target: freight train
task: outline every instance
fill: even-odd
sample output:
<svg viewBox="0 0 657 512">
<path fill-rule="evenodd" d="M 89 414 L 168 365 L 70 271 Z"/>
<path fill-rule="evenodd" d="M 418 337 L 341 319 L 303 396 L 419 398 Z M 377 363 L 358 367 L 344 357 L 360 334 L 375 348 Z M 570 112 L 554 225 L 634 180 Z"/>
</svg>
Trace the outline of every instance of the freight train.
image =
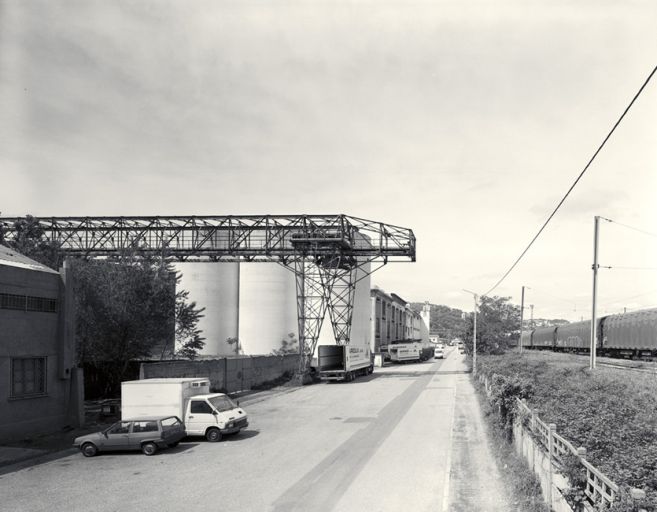
<svg viewBox="0 0 657 512">
<path fill-rule="evenodd" d="M 657 358 L 657 308 L 626 313 L 605 316 L 597 319 L 596 353 L 605 356 L 633 358 Z M 524 348 L 586 353 L 590 351 L 591 337 L 591 321 L 582 321 L 554 327 L 543 327 L 528 331 L 523 331 L 521 335 L 521 343 Z"/>
</svg>

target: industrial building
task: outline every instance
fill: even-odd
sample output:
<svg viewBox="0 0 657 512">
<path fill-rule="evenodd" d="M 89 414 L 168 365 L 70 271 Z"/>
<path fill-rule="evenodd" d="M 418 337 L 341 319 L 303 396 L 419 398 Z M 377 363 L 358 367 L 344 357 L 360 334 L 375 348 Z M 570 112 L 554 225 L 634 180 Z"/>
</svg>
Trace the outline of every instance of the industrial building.
<svg viewBox="0 0 657 512">
<path fill-rule="evenodd" d="M 75 368 L 75 340 L 74 333 L 72 287 L 66 285 L 66 269 L 59 273 L 0 244 L 0 439 L 4 440 L 24 437 L 31 434 L 51 432 L 66 426 L 79 426 L 83 418 L 82 370 Z"/>
<path fill-rule="evenodd" d="M 422 315 L 414 311 L 407 302 L 395 293 L 388 294 L 376 286 L 371 291 L 371 329 L 372 353 L 381 353 L 381 348 L 391 343 L 407 340 L 420 340 L 424 342 L 429 342 L 429 326 L 428 312 L 424 310 Z"/>
</svg>

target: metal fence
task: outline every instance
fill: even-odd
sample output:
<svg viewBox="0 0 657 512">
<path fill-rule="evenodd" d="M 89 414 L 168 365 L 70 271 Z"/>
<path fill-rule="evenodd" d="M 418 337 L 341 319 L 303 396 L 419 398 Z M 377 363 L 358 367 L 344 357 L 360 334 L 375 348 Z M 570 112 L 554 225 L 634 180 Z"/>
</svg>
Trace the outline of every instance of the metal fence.
<svg viewBox="0 0 657 512">
<path fill-rule="evenodd" d="M 586 470 L 586 484 L 585 493 L 594 505 L 610 506 L 614 501 L 619 490 L 618 486 L 607 477 L 598 469 L 585 459 L 586 449 L 582 447 L 576 448 L 567 440 L 558 434 L 554 424 L 549 425 L 542 421 L 536 412 L 528 407 L 525 401 L 516 398 L 517 407 L 520 415 L 529 418 L 531 429 L 541 444 L 549 453 L 550 459 L 562 463 L 565 455 L 571 454 L 577 457 Z"/>
</svg>

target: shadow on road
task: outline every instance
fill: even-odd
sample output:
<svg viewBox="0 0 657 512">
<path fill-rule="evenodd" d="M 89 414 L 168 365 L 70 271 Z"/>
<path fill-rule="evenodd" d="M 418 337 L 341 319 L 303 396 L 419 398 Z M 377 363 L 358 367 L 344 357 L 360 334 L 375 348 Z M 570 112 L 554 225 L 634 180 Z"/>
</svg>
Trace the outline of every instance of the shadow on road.
<svg viewBox="0 0 657 512">
<path fill-rule="evenodd" d="M 252 438 L 257 436 L 260 432 L 257 430 L 243 430 L 236 434 L 228 435 L 224 436 L 222 442 L 237 442 Z"/>
</svg>

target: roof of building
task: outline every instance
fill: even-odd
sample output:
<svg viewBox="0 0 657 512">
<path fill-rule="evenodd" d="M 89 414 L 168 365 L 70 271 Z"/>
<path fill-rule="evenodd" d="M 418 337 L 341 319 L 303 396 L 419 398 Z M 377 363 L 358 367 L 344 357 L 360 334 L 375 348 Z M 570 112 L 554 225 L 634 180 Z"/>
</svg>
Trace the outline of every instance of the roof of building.
<svg viewBox="0 0 657 512">
<path fill-rule="evenodd" d="M 9 266 L 51 273 L 57 273 L 56 271 L 10 248 L 0 244 L 0 265 L 5 266 Z"/>
<path fill-rule="evenodd" d="M 406 301 L 397 294 L 393 292 L 393 293 L 390 294 L 395 300 L 405 306 L 409 303 Z"/>
</svg>

